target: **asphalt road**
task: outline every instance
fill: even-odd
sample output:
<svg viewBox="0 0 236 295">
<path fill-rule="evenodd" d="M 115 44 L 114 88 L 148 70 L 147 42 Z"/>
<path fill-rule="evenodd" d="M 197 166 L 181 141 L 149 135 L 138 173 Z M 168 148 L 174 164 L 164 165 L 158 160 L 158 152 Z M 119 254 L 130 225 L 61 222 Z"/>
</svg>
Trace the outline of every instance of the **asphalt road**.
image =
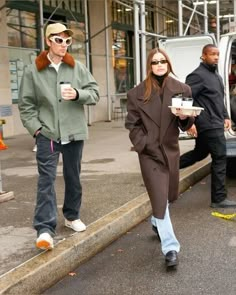
<svg viewBox="0 0 236 295">
<path fill-rule="evenodd" d="M 236 218 L 230 221 L 212 216 L 211 212 L 216 211 L 224 214 L 235 213 L 236 209 L 228 209 L 214 210 L 209 207 L 210 201 L 210 177 L 208 176 L 183 194 L 178 201 L 171 205 L 170 210 L 172 219 L 176 234 L 181 244 L 181 250 L 179 256 L 180 263 L 176 271 L 166 272 L 163 255 L 160 250 L 160 245 L 150 227 L 149 219 L 143 222 L 98 254 L 78 268 L 72 271 L 62 280 L 42 294 L 71 295 L 134 295 L 138 294 L 143 295 L 159 294 L 164 295 L 220 295 L 224 294 L 231 295 L 236 295 L 236 252 Z M 228 198 L 236 200 L 236 179 L 227 179 Z"/>
</svg>

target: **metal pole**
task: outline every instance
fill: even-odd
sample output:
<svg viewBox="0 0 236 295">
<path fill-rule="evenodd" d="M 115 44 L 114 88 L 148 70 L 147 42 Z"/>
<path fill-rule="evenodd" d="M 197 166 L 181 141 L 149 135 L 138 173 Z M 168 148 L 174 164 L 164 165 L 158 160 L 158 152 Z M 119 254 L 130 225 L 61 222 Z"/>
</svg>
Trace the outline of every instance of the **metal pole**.
<svg viewBox="0 0 236 295">
<path fill-rule="evenodd" d="M 139 28 L 139 7 L 137 2 L 135 0 L 134 2 L 134 32 L 135 50 L 135 73 L 136 71 L 135 83 L 137 86 L 140 82 L 140 51 L 139 36 L 139 32 L 138 34 Z"/>
<path fill-rule="evenodd" d="M 106 29 L 105 32 L 105 38 L 106 62 L 106 75 L 107 93 L 107 120 L 108 122 L 111 121 L 111 103 L 110 86 L 110 82 L 109 84 L 110 78 L 109 80 L 110 75 L 109 66 L 109 40 L 108 29 Z M 109 26 L 108 25 L 108 21 L 107 4 L 107 0 L 104 0 L 105 8 L 105 27 Z"/>
<path fill-rule="evenodd" d="M 236 24 L 236 0 L 234 0 L 234 27 Z"/>
<path fill-rule="evenodd" d="M 85 18 L 85 40 L 89 40 L 88 23 L 88 13 L 87 0 L 84 0 L 84 4 Z M 85 42 L 86 61 L 86 65 L 88 69 L 90 69 L 90 65 L 89 50 L 89 41 L 87 42 Z M 91 125 L 91 107 L 89 106 L 87 106 L 87 123 L 90 127 Z"/>
<path fill-rule="evenodd" d="M 183 4 L 182 3 L 182 8 L 185 8 L 190 11 L 195 11 L 195 14 L 197 14 L 204 17 L 205 14 L 200 12 L 200 11 L 197 10 L 197 9 L 189 7 Z M 193 6 L 197 8 L 197 5 L 195 5 Z"/>
<path fill-rule="evenodd" d="M 133 9 L 133 7 L 121 1 L 117 0 L 114 0 L 112 1 L 122 5 L 123 6 L 128 8 Z"/>
<path fill-rule="evenodd" d="M 182 4 L 182 0 L 178 0 L 178 24 L 179 36 L 182 36 L 183 34 L 183 19 Z"/>
<path fill-rule="evenodd" d="M 195 5 L 193 10 L 192 11 L 192 12 L 187 25 L 184 32 L 184 35 L 185 37 L 189 28 L 193 17 L 195 12 L 196 12 L 196 5 Z"/>
<path fill-rule="evenodd" d="M 41 42 L 40 47 L 42 51 L 45 50 L 44 34 L 44 25 L 43 10 L 43 0 L 39 0 L 39 4 L 40 18 L 40 32 Z"/>
<path fill-rule="evenodd" d="M 219 0 L 217 0 L 216 5 L 216 20 L 217 24 L 216 29 L 216 35 L 217 43 L 219 46 L 220 38 L 220 17 L 219 19 L 220 13 L 220 5 Z"/>
<path fill-rule="evenodd" d="M 208 1 L 204 0 L 204 33 L 207 34 L 208 32 L 208 15 L 207 2 Z"/>
<path fill-rule="evenodd" d="M 61 5 L 64 0 L 59 1 L 61 2 L 57 2 L 57 5 L 53 12 L 51 13 L 49 18 L 46 20 L 45 24 L 46 26 L 49 22 L 50 21 L 54 22 L 54 23 L 58 21 L 53 21 L 52 18 L 53 16 Z"/>
<path fill-rule="evenodd" d="M 142 70 L 142 74 L 141 79 L 144 80 L 146 76 L 146 33 L 145 35 L 146 28 L 146 24 L 145 19 L 146 15 L 145 10 L 145 0 L 143 0 L 141 4 L 140 3 L 140 8 L 141 26 L 141 54 Z"/>
</svg>

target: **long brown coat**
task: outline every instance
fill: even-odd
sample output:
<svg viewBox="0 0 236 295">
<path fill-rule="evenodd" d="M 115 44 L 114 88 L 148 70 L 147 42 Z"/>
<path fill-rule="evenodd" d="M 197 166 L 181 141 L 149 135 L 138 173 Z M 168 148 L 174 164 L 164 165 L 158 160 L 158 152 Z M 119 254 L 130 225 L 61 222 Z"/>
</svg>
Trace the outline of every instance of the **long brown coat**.
<svg viewBox="0 0 236 295">
<path fill-rule="evenodd" d="M 165 84 L 163 88 L 163 99 L 162 101 L 157 91 L 153 91 L 149 102 L 144 103 L 145 84 L 143 82 L 128 92 L 127 109 L 128 113 L 126 119 L 125 126 L 130 132 L 129 136 L 135 150 L 139 156 L 140 165 L 143 178 L 147 191 L 149 195 L 153 211 L 153 215 L 157 218 L 163 219 L 168 199 L 171 202 L 178 198 L 179 176 L 179 159 L 180 155 L 178 139 L 179 137 L 179 127 L 184 131 L 190 128 L 194 121 L 193 116 L 185 120 L 181 120 L 173 114 L 168 106 L 170 106 L 172 97 L 176 94 L 181 93 L 186 97 L 191 97 L 191 90 L 189 86 L 178 81 L 169 76 L 165 79 Z"/>
</svg>

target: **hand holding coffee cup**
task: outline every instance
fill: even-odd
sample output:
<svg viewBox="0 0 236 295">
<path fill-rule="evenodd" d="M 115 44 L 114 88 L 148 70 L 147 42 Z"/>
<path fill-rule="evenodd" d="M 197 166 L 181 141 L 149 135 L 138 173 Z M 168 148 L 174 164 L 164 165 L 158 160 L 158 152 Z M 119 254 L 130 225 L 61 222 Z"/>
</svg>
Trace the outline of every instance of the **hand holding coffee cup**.
<svg viewBox="0 0 236 295">
<path fill-rule="evenodd" d="M 61 97 L 65 100 L 71 100 L 75 99 L 75 98 L 77 94 L 74 88 L 72 88 L 70 82 L 60 82 L 61 93 Z"/>
</svg>

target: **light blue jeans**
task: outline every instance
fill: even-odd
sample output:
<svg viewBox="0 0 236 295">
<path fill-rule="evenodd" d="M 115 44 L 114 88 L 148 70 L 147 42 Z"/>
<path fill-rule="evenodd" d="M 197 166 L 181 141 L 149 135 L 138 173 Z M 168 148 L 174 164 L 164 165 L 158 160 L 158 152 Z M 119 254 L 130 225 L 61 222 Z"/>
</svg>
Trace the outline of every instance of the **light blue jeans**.
<svg viewBox="0 0 236 295">
<path fill-rule="evenodd" d="M 167 204 L 166 210 L 165 214 L 164 219 L 160 219 L 156 218 L 153 215 L 151 218 L 151 224 L 158 228 L 157 229 L 161 240 L 161 245 L 162 253 L 165 255 L 170 251 L 174 250 L 178 253 L 180 250 L 180 245 L 174 233 L 169 213 L 169 204 Z"/>
</svg>

